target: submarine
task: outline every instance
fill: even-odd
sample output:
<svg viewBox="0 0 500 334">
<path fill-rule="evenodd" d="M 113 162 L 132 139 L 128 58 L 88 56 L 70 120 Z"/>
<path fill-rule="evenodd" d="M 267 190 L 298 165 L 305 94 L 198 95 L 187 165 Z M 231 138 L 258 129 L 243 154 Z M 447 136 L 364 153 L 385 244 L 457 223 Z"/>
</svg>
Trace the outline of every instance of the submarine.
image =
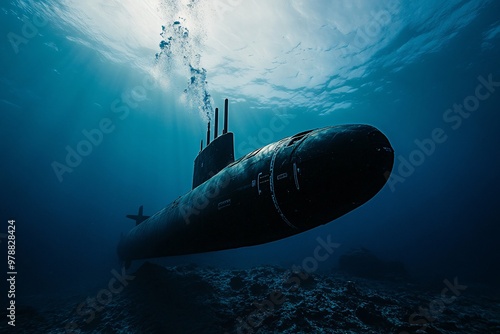
<svg viewBox="0 0 500 334">
<path fill-rule="evenodd" d="M 360 124 L 330 126 L 301 132 L 258 149 L 238 159 L 234 160 L 234 134 L 228 131 L 228 99 L 225 99 L 223 131 L 219 136 L 219 108 L 215 108 L 214 137 L 212 141 L 210 120 L 207 128 L 206 147 L 201 140 L 200 150 L 194 161 L 192 189 L 152 216 L 144 216 L 142 205 L 137 215 L 127 215 L 137 223 L 129 232 L 121 236 L 117 250 L 120 261 L 128 268 L 132 260 L 216 251 L 262 244 L 285 238 L 328 223 L 362 205 L 376 195 L 386 183 L 392 170 L 394 161 L 394 150 L 385 135 L 373 126 Z"/>
</svg>

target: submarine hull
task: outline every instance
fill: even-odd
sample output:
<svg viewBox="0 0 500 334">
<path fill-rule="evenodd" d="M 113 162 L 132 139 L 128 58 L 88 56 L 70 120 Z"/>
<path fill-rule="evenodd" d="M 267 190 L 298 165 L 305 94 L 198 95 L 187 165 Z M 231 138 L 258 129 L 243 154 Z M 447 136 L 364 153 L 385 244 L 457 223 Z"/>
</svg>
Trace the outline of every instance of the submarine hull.
<svg viewBox="0 0 500 334">
<path fill-rule="evenodd" d="M 271 144 L 252 152 L 227 166 L 189 192 L 138 225 L 121 238 L 118 248 L 119 258 L 125 262 L 138 259 L 214 251 L 261 244 L 288 237 L 327 223 L 355 209 L 370 199 L 384 186 L 393 167 L 394 152 L 387 138 L 377 129 L 368 125 L 341 125 L 306 131 Z M 214 145 L 233 133 L 225 133 L 209 144 Z"/>
</svg>

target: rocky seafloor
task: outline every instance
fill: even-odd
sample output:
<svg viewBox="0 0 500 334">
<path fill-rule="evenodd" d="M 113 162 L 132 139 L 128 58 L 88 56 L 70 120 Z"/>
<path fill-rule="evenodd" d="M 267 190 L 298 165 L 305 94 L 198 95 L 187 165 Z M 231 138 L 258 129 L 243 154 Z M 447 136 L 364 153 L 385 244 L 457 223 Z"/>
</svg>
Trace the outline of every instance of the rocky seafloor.
<svg viewBox="0 0 500 334">
<path fill-rule="evenodd" d="M 443 334 L 448 333 L 500 333 L 500 300 L 465 286 L 453 278 L 444 281 L 441 287 L 425 288 L 402 279 L 374 279 L 360 278 L 338 273 L 316 274 L 290 270 L 278 267 L 267 266 L 244 270 L 209 268 L 192 265 L 172 267 L 165 267 L 145 262 L 135 273 L 114 272 L 114 278 L 91 298 L 82 295 L 62 298 L 44 298 L 43 302 L 29 303 L 29 298 L 16 308 L 16 327 L 7 326 L 4 320 L 1 325 L 0 332 L 37 333 L 241 333 L 392 333 L 400 334 L 417 333 Z"/>
</svg>

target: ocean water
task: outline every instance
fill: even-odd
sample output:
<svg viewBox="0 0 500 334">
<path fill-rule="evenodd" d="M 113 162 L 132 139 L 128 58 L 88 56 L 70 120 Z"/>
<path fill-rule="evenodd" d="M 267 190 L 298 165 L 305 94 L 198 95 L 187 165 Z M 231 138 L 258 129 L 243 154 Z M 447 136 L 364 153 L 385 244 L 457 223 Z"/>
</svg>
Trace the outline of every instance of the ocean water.
<svg viewBox="0 0 500 334">
<path fill-rule="evenodd" d="M 359 1 L 321 1 L 163 0 L 134 1 L 6 0 L 0 4 L 0 66 L 1 228 L 2 268 L 7 268 L 8 220 L 15 220 L 16 253 L 15 260 L 17 298 L 85 292 L 112 278 L 111 271 L 121 268 L 115 250 L 120 237 L 135 225 L 124 216 L 136 213 L 140 204 L 151 215 L 191 189 L 193 163 L 215 107 L 223 108 L 224 98 L 230 98 L 229 130 L 235 133 L 235 154 L 237 158 L 267 144 L 305 130 L 338 124 L 361 123 L 374 125 L 388 137 L 395 150 L 395 168 L 384 189 L 365 205 L 330 223 L 294 237 L 264 245 L 212 253 L 172 257 L 153 261 L 168 266 L 192 263 L 220 268 L 247 268 L 268 264 L 288 268 L 310 256 L 317 245 L 317 238 L 329 236 L 340 245 L 332 256 L 316 268 L 319 273 L 334 272 L 340 255 L 362 246 L 386 261 L 401 261 L 415 280 L 437 286 L 456 277 L 468 286 L 484 286 L 498 293 L 500 249 L 499 205 L 500 171 L 500 3 L 486 0 L 414 1 L 387 0 Z M 2 301 L 8 293 L 2 284 Z"/>
</svg>

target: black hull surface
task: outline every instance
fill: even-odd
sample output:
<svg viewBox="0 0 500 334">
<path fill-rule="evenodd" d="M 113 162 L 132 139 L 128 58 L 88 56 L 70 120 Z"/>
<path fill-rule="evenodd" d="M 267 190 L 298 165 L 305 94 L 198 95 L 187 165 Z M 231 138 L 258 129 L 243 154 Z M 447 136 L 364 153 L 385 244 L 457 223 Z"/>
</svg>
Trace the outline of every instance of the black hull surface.
<svg viewBox="0 0 500 334">
<path fill-rule="evenodd" d="M 291 236 L 329 222 L 360 206 L 371 198 L 384 186 L 393 166 L 394 152 L 387 138 L 374 127 L 366 125 L 341 125 L 303 132 L 259 149 L 231 163 L 204 182 L 134 228 L 121 239 L 118 248 L 120 259 L 126 262 L 137 259 L 213 251 L 262 244 Z M 231 133 L 225 133 L 213 141 L 207 148 L 225 140 Z"/>
</svg>

